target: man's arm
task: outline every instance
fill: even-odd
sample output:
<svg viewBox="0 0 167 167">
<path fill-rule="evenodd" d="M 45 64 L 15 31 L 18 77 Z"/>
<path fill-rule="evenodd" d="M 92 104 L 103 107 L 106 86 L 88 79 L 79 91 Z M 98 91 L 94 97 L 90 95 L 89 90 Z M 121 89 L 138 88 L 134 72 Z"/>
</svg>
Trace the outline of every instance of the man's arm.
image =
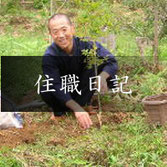
<svg viewBox="0 0 167 167">
<path fill-rule="evenodd" d="M 118 66 L 117 61 L 114 56 L 115 55 L 113 55 L 99 43 L 97 42 L 96 41 L 97 51 L 97 55 L 100 57 L 106 58 L 107 56 L 107 59 L 105 63 L 105 65 L 102 71 L 108 73 L 110 77 L 114 77 L 118 70 Z M 104 77 L 106 77 L 106 75 L 101 75 Z"/>
<path fill-rule="evenodd" d="M 107 78 L 111 77 L 110 76 L 107 72 L 103 71 L 98 75 L 101 77 L 101 92 L 106 93 L 108 92 L 107 80 L 106 82 Z"/>
<path fill-rule="evenodd" d="M 60 75 L 59 70 L 55 63 L 54 62 L 54 57 L 52 56 L 45 56 L 43 59 L 43 64 L 42 66 L 44 75 L 49 75 L 49 78 L 53 78 L 53 80 L 52 84 L 54 84 L 49 88 L 57 90 L 54 92 L 52 92 L 55 97 L 64 105 L 65 105 L 73 111 L 74 111 L 75 116 L 77 119 L 80 125 L 83 129 L 85 129 L 89 128 L 92 124 L 92 122 L 90 118 L 88 113 L 77 103 L 73 100 L 69 92 L 68 91 L 65 95 L 64 91 L 60 91 L 61 85 Z"/>
<path fill-rule="evenodd" d="M 101 78 L 101 92 L 106 93 L 108 91 L 107 82 L 106 80 L 110 77 L 114 77 L 118 69 L 118 67 L 117 62 L 115 58 L 108 50 L 103 47 L 100 43 L 96 42 L 97 50 L 97 54 L 99 57 L 103 57 L 103 58 L 107 57 L 107 62 L 106 60 L 105 65 L 102 71 L 99 75 Z"/>
<path fill-rule="evenodd" d="M 110 76 L 107 72 L 103 71 L 100 73 L 100 75 L 101 77 L 105 79 L 105 80 L 109 78 Z"/>
<path fill-rule="evenodd" d="M 48 75 L 50 77 L 48 78 L 53 78 L 52 85 L 53 83 L 53 85 L 49 87 L 56 90 L 55 92 L 52 92 L 56 99 L 58 99 L 60 103 L 63 103 L 61 104 L 66 105 L 66 102 L 70 101 L 71 99 L 72 101 L 72 98 L 69 92 L 64 93 L 64 90 L 60 91 L 62 83 L 61 81 L 59 69 L 55 61 L 56 61 L 54 57 L 54 56 L 47 55 L 49 56 L 43 56 L 43 61 L 42 65 L 43 73 L 44 75 Z M 69 108 L 72 109 L 73 111 L 77 108 Z"/>
<path fill-rule="evenodd" d="M 77 119 L 81 127 L 84 129 L 90 128 L 90 127 L 92 124 L 92 122 L 90 118 L 88 113 L 77 103 L 73 100 L 70 100 L 66 102 L 66 106 L 72 110 L 73 111 L 74 111 L 75 116 Z"/>
</svg>

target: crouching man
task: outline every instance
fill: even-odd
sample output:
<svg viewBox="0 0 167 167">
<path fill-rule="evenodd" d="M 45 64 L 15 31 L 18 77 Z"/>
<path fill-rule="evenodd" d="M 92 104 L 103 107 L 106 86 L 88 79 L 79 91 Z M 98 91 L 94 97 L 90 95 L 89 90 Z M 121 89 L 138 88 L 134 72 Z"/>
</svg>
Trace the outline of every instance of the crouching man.
<svg viewBox="0 0 167 167">
<path fill-rule="evenodd" d="M 55 119 L 65 114 L 69 109 L 73 111 L 76 118 L 82 128 L 85 129 L 90 128 L 92 122 L 90 118 L 89 113 L 85 111 L 84 106 L 90 105 L 90 102 L 93 95 L 94 91 L 90 90 L 90 78 L 95 77 L 95 73 L 94 68 L 90 69 L 87 68 L 87 56 L 83 54 L 83 50 L 89 50 L 93 48 L 93 42 L 89 41 L 82 40 L 78 37 L 74 36 L 75 31 L 74 26 L 71 21 L 69 17 L 65 14 L 54 14 L 48 21 L 48 27 L 50 34 L 54 41 L 47 49 L 43 57 L 42 67 L 44 75 L 53 79 L 49 89 L 56 90 L 54 91 L 46 92 L 42 91 L 45 87 L 42 87 L 41 92 L 42 99 L 52 108 L 54 115 Z M 98 58 L 105 58 L 107 55 L 107 59 L 99 66 L 97 71 L 100 78 L 100 87 L 101 92 L 107 92 L 109 88 L 113 87 L 110 81 L 115 75 L 118 69 L 117 62 L 114 56 L 99 43 L 97 41 L 96 43 L 97 50 L 96 50 Z M 66 87 L 69 81 L 73 85 L 73 92 L 72 87 L 69 86 L 67 90 Z M 95 78 L 92 83 L 96 83 L 99 81 Z"/>
</svg>

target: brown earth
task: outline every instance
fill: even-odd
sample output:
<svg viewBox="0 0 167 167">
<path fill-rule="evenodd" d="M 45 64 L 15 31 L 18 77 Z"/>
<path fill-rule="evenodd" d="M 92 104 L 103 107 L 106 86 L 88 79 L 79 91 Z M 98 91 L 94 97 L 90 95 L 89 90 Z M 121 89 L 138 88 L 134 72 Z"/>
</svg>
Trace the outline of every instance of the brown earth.
<svg viewBox="0 0 167 167">
<path fill-rule="evenodd" d="M 32 122 L 31 118 L 30 120 L 25 120 L 24 127 L 21 129 L 11 128 L 3 130 L 0 130 L 0 148 L 4 146 L 6 146 L 10 148 L 16 147 L 16 146 L 24 143 L 27 144 L 35 144 L 37 138 L 36 134 L 41 134 L 52 133 L 51 126 L 56 123 L 53 123 L 53 122 L 49 120 L 49 121 L 42 122 L 36 123 L 38 122 Z M 23 114 L 29 115 L 32 113 L 25 113 Z"/>
<path fill-rule="evenodd" d="M 27 109 L 22 113 L 23 121 L 24 119 L 24 127 L 25 128 L 21 129 L 12 128 L 4 130 L 0 130 L 0 148 L 4 146 L 6 146 L 12 148 L 18 146 L 16 145 L 25 144 L 34 144 L 38 141 L 39 137 L 38 134 L 43 135 L 48 134 L 52 137 L 48 140 L 47 145 L 63 145 L 65 142 L 66 138 L 71 137 L 76 137 L 85 133 L 87 132 L 82 130 L 81 130 L 78 126 L 76 119 L 72 115 L 66 116 L 62 118 L 55 122 L 55 121 L 50 120 L 51 113 L 45 111 L 52 111 L 46 106 L 42 106 L 41 108 L 37 108 Z M 124 120 L 128 121 L 133 118 L 132 113 L 127 113 L 121 112 L 115 108 L 113 103 L 106 103 L 102 105 L 102 124 L 122 123 Z M 32 102 L 35 98 L 36 92 L 32 91 L 30 91 L 16 104 L 19 105 L 24 104 Z M 99 128 L 99 124 L 96 113 L 95 115 L 91 115 L 91 118 L 94 124 L 93 127 L 95 128 Z M 97 106 L 97 97 L 93 95 L 92 102 L 95 106 Z M 51 134 L 55 134 L 56 138 L 51 136 L 54 136 Z M 33 111 L 36 113 L 29 112 L 27 111 Z M 135 114 L 134 112 L 133 115 Z"/>
<path fill-rule="evenodd" d="M 24 144 L 35 144 L 35 142 L 39 139 L 38 134 L 42 135 L 43 134 L 51 134 L 49 135 L 55 134 L 56 138 L 55 137 L 50 139 L 51 140 L 47 142 L 47 145 L 53 145 L 55 146 L 59 144 L 62 145 L 64 144 L 67 137 L 76 137 L 85 133 L 87 132 L 85 131 L 84 131 L 79 128 L 77 123 L 75 119 L 72 115 L 68 116 L 64 116 L 63 118 L 56 122 L 49 119 L 50 117 L 50 113 L 45 113 L 39 112 L 34 115 L 35 114 L 31 112 L 27 112 L 22 114 L 25 123 L 24 124 L 24 128 L 21 129 L 11 128 L 4 130 L 0 130 L 0 147 L 1 149 L 4 145 L 10 148 L 13 148 L 19 145 Z M 131 113 L 115 112 L 116 113 L 111 112 L 103 112 L 102 115 L 102 120 L 103 124 L 120 123 L 124 121 L 125 120 L 127 121 L 133 118 Z M 92 114 L 91 118 L 94 124 L 94 127 L 99 127 L 99 124 L 97 120 L 97 116 Z M 44 115 L 46 117 L 47 115 L 47 120 L 43 120 L 39 122 L 36 121 L 36 119 L 43 119 Z M 108 106 L 105 108 L 109 108 L 109 104 Z"/>
<path fill-rule="evenodd" d="M 1 130 L 0 133 L 0 149 L 2 146 L 6 146 L 11 148 L 16 146 L 22 143 L 32 143 L 36 140 L 35 139 L 34 133 L 37 127 L 35 124 L 34 125 L 30 125 L 30 126 L 25 125 L 23 129 L 20 129 L 10 128 L 6 130 Z"/>
<path fill-rule="evenodd" d="M 27 17 L 21 16 L 15 17 L 17 16 L 12 16 L 14 17 L 11 17 L 9 24 L 12 25 L 25 24 L 30 23 L 30 21 Z"/>
</svg>

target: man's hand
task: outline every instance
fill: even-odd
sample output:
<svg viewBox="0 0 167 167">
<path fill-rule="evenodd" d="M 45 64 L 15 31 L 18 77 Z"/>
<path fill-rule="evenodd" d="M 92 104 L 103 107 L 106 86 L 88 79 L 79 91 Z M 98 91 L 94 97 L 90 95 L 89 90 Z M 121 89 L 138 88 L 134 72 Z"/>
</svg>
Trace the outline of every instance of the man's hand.
<svg viewBox="0 0 167 167">
<path fill-rule="evenodd" d="M 101 77 L 101 92 L 103 93 L 107 93 L 108 92 L 108 88 L 106 79 L 105 79 Z"/>
<path fill-rule="evenodd" d="M 100 92 L 105 93 L 109 92 L 108 91 L 107 81 L 106 80 L 109 76 L 109 74 L 108 73 L 103 71 L 103 73 L 102 71 L 99 75 L 101 79 L 100 88 Z M 98 80 L 94 81 L 96 82 L 96 88 L 98 84 Z"/>
<path fill-rule="evenodd" d="M 90 128 L 90 127 L 92 124 L 92 122 L 90 118 L 88 113 L 77 103 L 73 100 L 70 100 L 66 102 L 66 106 L 72 110 L 73 110 L 76 118 L 79 123 L 79 124 L 81 127 L 81 128 L 85 129 Z"/>
<path fill-rule="evenodd" d="M 81 128 L 86 129 L 91 128 L 89 127 L 93 124 L 89 116 L 89 114 L 85 111 L 81 112 L 74 112 L 79 124 L 81 127 Z"/>
</svg>

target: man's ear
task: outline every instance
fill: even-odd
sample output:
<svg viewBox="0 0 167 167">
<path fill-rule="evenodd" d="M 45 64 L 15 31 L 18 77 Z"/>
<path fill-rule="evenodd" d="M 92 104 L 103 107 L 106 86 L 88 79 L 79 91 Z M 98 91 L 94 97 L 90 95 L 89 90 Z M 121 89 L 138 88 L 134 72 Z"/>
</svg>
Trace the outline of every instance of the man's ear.
<svg viewBox="0 0 167 167">
<path fill-rule="evenodd" d="M 75 34 L 75 27 L 73 23 L 71 27 L 73 35 Z"/>
<path fill-rule="evenodd" d="M 49 35 L 51 35 L 51 31 L 52 30 L 48 29 L 49 33 Z"/>
</svg>

